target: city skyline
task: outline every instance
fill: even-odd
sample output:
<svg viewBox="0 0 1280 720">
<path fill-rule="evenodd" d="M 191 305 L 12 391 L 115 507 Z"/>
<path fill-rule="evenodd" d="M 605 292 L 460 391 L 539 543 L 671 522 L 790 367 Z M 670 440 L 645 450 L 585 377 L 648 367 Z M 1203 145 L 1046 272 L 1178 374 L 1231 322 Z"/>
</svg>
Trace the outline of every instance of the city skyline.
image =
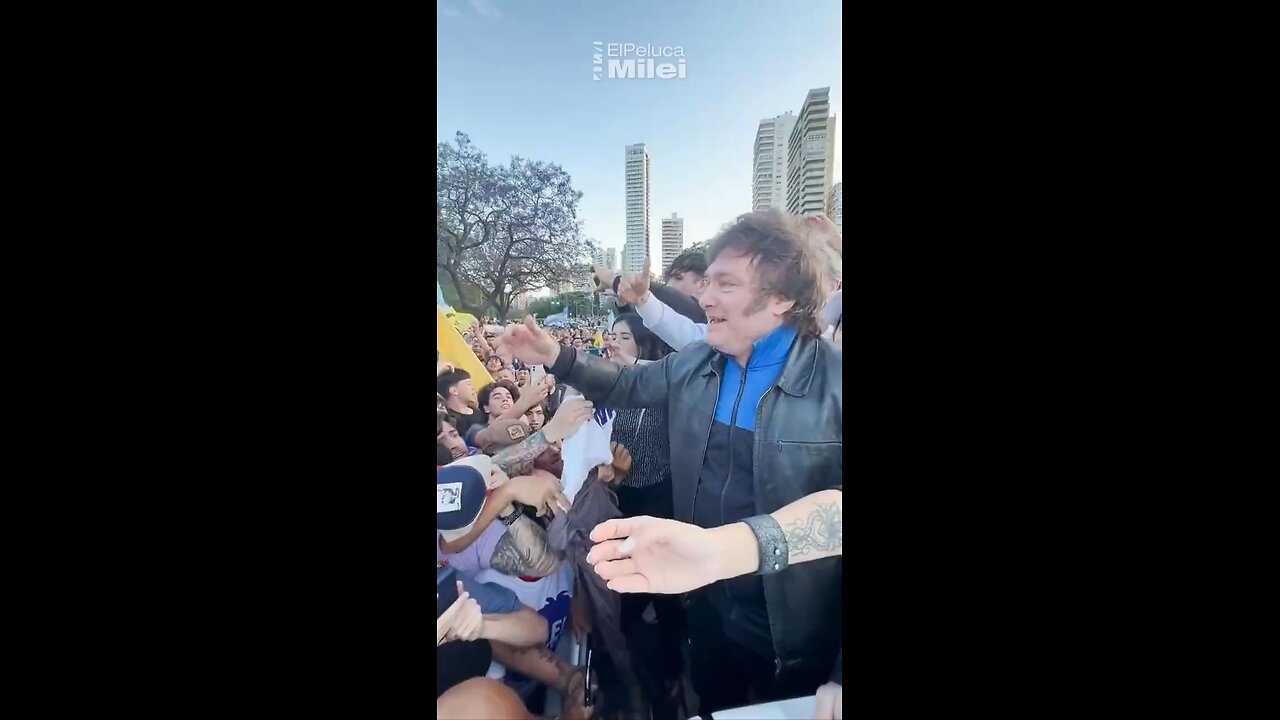
<svg viewBox="0 0 1280 720">
<path fill-rule="evenodd" d="M 754 140 L 761 119 L 797 111 L 808 89 L 830 87 L 830 110 L 837 118 L 834 182 L 841 181 L 839 120 L 842 101 L 840 7 L 836 0 L 823 0 L 782 10 L 773 2 L 741 0 L 729 14 L 715 3 L 690 3 L 662 0 L 644 4 L 599 4 L 578 0 L 544 4 L 489 0 L 482 11 L 462 0 L 438 1 L 437 141 L 449 141 L 457 131 L 465 131 L 493 163 L 506 164 L 513 155 L 561 165 L 583 196 L 578 209 L 584 234 L 621 254 L 626 238 L 625 166 L 617 157 L 626 146 L 643 143 L 652 159 L 649 187 L 650 217 L 663 218 L 676 211 L 684 221 L 685 246 L 710 239 L 723 224 L 752 209 L 753 158 L 746 148 Z M 594 42 L 683 47 L 687 77 L 676 79 L 592 79 L 592 46 Z M 655 260 L 661 256 L 659 233 L 650 232 L 647 250 Z M 759 53 L 761 37 L 776 41 L 775 52 Z"/>
</svg>

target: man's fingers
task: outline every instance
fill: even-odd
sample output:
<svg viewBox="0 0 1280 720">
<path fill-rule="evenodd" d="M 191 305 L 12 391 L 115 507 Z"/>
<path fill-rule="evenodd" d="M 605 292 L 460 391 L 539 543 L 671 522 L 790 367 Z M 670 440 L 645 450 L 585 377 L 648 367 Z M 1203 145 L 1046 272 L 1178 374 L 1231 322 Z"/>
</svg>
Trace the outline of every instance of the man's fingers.
<svg viewBox="0 0 1280 720">
<path fill-rule="evenodd" d="M 596 565 L 603 562 L 613 561 L 628 556 L 620 550 L 623 540 L 609 540 L 595 545 L 588 553 L 586 557 L 587 561 L 592 565 Z M 628 550 L 632 549 L 628 546 Z"/>
<path fill-rule="evenodd" d="M 645 278 L 647 279 L 650 274 L 651 270 L 651 260 L 650 255 L 646 253 L 643 265 L 643 269 L 642 271 Z"/>
<path fill-rule="evenodd" d="M 535 333 L 539 330 L 536 322 L 531 315 L 526 315 L 524 325 L 531 333 Z"/>
<path fill-rule="evenodd" d="M 594 569 L 599 576 L 606 580 L 610 580 L 628 575 L 637 574 L 638 568 L 636 561 L 630 558 L 623 558 L 621 559 L 603 562 L 594 565 Z"/>
<path fill-rule="evenodd" d="M 624 538 L 637 532 L 642 529 L 651 525 L 654 518 L 647 516 L 638 516 L 634 517 L 611 519 L 597 525 L 590 534 L 590 538 L 595 542 L 601 542 L 607 540 Z"/>
<path fill-rule="evenodd" d="M 562 511 L 566 512 L 572 507 L 572 501 L 560 491 L 556 489 L 551 496 L 550 504 L 551 503 L 553 507 L 559 507 Z"/>
<path fill-rule="evenodd" d="M 465 593 L 461 593 L 458 599 L 445 610 L 437 621 L 450 625 L 462 606 L 464 600 L 468 597 Z"/>
<path fill-rule="evenodd" d="M 651 592 L 649 580 L 644 575 L 635 574 L 615 578 L 607 583 L 607 588 L 615 592 L 624 593 L 644 593 Z"/>
</svg>

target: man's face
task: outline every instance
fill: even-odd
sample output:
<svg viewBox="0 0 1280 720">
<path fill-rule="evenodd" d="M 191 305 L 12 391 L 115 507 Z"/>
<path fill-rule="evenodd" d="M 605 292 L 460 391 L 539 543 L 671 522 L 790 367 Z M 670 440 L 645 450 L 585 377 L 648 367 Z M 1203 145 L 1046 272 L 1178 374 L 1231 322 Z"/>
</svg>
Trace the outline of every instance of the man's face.
<svg viewBox="0 0 1280 720">
<path fill-rule="evenodd" d="M 669 286 L 674 288 L 687 295 L 696 297 L 700 295 L 704 287 L 703 276 L 697 272 L 691 271 L 685 271 L 681 273 L 673 273 L 670 278 Z"/>
<path fill-rule="evenodd" d="M 708 319 L 707 342 L 718 350 L 737 357 L 746 353 L 754 342 L 782 324 L 782 314 L 792 306 L 795 302 L 781 300 L 774 296 L 762 297 L 759 286 L 759 274 L 750 257 L 731 248 L 719 254 L 708 268 L 708 284 L 698 300 Z"/>
<path fill-rule="evenodd" d="M 491 418 L 495 418 L 511 408 L 513 401 L 511 394 L 506 388 L 498 386 L 494 388 L 490 393 L 489 398 L 489 402 L 485 409 Z"/>
<path fill-rule="evenodd" d="M 456 391 L 458 400 L 469 405 L 474 404 L 476 398 L 471 379 L 467 378 L 460 381 L 451 389 Z"/>
<path fill-rule="evenodd" d="M 479 359 L 482 360 L 484 359 L 484 355 L 483 351 L 481 347 L 478 343 L 473 343 L 471 347 L 474 355 Z"/>
<path fill-rule="evenodd" d="M 579 337 L 575 337 L 573 341 L 573 347 L 576 349 L 583 349 L 584 345 L 583 339 Z"/>
<path fill-rule="evenodd" d="M 497 355 L 490 356 L 485 362 L 486 368 L 492 373 L 502 369 L 504 364 L 503 360 Z"/>
<path fill-rule="evenodd" d="M 530 430 L 535 432 L 541 429 L 545 421 L 545 415 L 542 407 L 539 405 L 530 409 L 526 414 L 526 419 L 529 424 Z"/>
<path fill-rule="evenodd" d="M 450 452 L 451 456 L 455 460 L 465 455 L 467 451 L 465 443 L 451 423 L 447 422 L 442 424 L 442 430 L 437 436 L 437 442 L 446 448 Z"/>
<path fill-rule="evenodd" d="M 497 372 L 497 373 L 494 377 L 495 380 L 507 380 L 515 383 L 515 373 L 509 368 L 503 368 Z"/>
<path fill-rule="evenodd" d="M 517 378 L 519 386 L 522 387 L 527 386 L 530 375 L 530 371 L 526 369 L 522 369 L 517 372 Z"/>
</svg>

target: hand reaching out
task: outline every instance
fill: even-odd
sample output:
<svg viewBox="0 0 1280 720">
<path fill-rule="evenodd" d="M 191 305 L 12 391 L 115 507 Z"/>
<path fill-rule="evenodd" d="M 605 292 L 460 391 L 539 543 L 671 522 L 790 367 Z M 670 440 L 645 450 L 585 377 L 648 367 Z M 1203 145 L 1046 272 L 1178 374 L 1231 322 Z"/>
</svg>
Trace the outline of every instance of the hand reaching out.
<svg viewBox="0 0 1280 720">
<path fill-rule="evenodd" d="M 723 568 L 718 536 L 714 531 L 681 522 L 644 516 L 605 521 L 592 530 L 590 537 L 596 544 L 586 556 L 598 575 L 608 581 L 608 589 L 623 593 L 679 594 L 708 585 L 722 578 Z"/>
<path fill-rule="evenodd" d="M 500 349 L 528 364 L 552 366 L 558 356 L 560 345 L 543 329 L 538 327 L 532 316 L 526 316 L 524 323 L 510 326 L 507 332 L 495 340 Z"/>
<path fill-rule="evenodd" d="M 512 479 L 505 485 L 512 501 L 536 508 L 539 516 L 555 511 L 567 512 L 572 503 L 563 493 L 559 480 L 550 474 L 523 475 Z"/>
<path fill-rule="evenodd" d="M 623 278 L 618 287 L 618 297 L 627 304 L 634 306 L 642 304 L 648 294 L 650 287 L 651 257 L 646 254 L 642 271 Z"/>
<path fill-rule="evenodd" d="M 543 429 L 544 435 L 548 441 L 554 443 L 571 436 L 590 418 L 594 410 L 593 403 L 584 399 L 569 401 L 561 405 L 553 418 L 549 421 Z"/>
<path fill-rule="evenodd" d="M 607 267 L 593 265 L 593 270 L 596 280 L 596 284 L 597 290 L 606 295 L 613 295 L 613 279 L 619 274 L 614 270 Z"/>
</svg>

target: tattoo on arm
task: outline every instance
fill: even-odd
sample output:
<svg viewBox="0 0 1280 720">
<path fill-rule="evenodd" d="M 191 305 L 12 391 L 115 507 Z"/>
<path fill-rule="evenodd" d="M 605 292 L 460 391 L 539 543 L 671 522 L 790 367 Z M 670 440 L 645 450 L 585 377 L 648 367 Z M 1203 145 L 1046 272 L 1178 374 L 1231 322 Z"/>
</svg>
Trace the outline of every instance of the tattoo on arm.
<svg viewBox="0 0 1280 720">
<path fill-rule="evenodd" d="M 549 546 L 547 535 L 542 527 L 526 517 L 520 517 L 508 529 L 496 545 L 489 564 L 492 568 L 507 575 L 518 576 L 545 577 L 558 567 L 558 560 Z"/>
<path fill-rule="evenodd" d="M 497 464 L 509 477 L 514 477 L 525 473 L 532 468 L 534 462 L 551 444 L 547 441 L 543 432 L 539 430 L 513 445 L 509 446 L 493 456 L 492 461 Z"/>
<path fill-rule="evenodd" d="M 802 557 L 812 552 L 825 553 L 842 550 L 842 509 L 837 503 L 821 503 L 806 517 L 792 522 L 784 529 L 791 559 Z"/>
</svg>

